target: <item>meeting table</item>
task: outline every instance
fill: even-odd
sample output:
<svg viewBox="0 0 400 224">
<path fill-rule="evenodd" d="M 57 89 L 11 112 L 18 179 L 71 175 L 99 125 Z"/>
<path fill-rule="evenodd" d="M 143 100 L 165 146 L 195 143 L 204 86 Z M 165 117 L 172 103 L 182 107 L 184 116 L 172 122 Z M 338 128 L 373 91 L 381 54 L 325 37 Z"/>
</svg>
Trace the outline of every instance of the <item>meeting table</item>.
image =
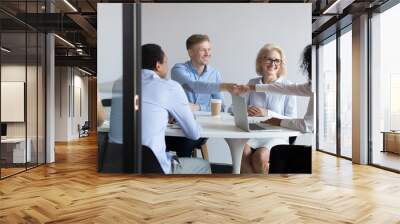
<svg viewBox="0 0 400 224">
<path fill-rule="evenodd" d="M 298 136 L 302 134 L 301 132 L 285 128 L 282 128 L 277 131 L 255 131 L 249 132 L 241 129 L 235 126 L 234 117 L 228 113 L 221 113 L 218 117 L 211 116 L 210 112 L 196 112 L 195 115 L 196 120 L 202 128 L 201 137 L 206 138 L 224 138 L 231 152 L 233 170 L 232 171 L 233 174 L 240 174 L 241 160 L 244 147 L 248 140 L 254 138 L 271 138 L 278 137 L 280 138 L 285 137 Z M 166 136 L 184 137 L 185 136 L 181 129 L 174 125 L 169 125 L 166 131 Z M 258 122 L 266 119 L 266 117 L 249 117 L 249 123 Z M 214 150 L 211 147 L 210 150 Z"/>
</svg>

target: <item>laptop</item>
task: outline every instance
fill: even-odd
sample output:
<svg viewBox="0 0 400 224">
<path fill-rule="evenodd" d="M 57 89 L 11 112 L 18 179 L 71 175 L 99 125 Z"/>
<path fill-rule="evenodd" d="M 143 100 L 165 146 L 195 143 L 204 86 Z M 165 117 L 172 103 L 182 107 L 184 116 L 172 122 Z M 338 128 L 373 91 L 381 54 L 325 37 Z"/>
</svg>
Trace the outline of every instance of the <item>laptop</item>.
<svg viewBox="0 0 400 224">
<path fill-rule="evenodd" d="M 240 96 L 232 95 L 233 109 L 235 124 L 239 128 L 249 132 L 258 131 L 282 131 L 282 128 L 278 126 L 275 126 L 263 123 L 249 123 L 248 118 L 247 108 L 247 104 L 245 98 Z"/>
</svg>

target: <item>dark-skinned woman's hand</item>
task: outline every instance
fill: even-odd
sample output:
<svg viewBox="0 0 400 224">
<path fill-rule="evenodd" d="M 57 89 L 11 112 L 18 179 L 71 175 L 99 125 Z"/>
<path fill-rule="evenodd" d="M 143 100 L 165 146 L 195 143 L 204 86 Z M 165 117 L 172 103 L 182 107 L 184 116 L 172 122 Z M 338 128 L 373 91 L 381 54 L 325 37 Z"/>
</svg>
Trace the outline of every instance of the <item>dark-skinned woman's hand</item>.
<svg viewBox="0 0 400 224">
<path fill-rule="evenodd" d="M 271 118 L 269 119 L 261 122 L 264 123 L 275 126 L 280 126 L 282 119 L 276 118 Z"/>
</svg>

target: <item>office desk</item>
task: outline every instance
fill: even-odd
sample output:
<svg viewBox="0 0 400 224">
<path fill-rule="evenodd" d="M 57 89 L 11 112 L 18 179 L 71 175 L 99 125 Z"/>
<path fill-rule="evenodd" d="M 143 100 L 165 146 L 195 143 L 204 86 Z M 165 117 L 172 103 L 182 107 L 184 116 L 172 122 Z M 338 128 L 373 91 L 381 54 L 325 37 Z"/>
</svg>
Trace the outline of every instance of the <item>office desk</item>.
<svg viewBox="0 0 400 224">
<path fill-rule="evenodd" d="M 7 138 L 1 140 L 2 150 L 2 158 L 6 160 L 6 163 L 20 163 L 31 162 L 31 146 L 32 142 L 30 138 L 24 139 L 26 138 Z M 27 142 L 26 152 L 25 150 L 25 144 Z"/>
<path fill-rule="evenodd" d="M 241 160 L 244 147 L 248 140 L 252 138 L 264 138 L 283 137 L 298 136 L 303 133 L 290 129 L 282 128 L 282 131 L 269 131 L 248 132 L 241 129 L 235 126 L 234 120 L 233 116 L 227 113 L 222 113 L 220 117 L 216 118 L 212 117 L 209 112 L 195 112 L 196 120 L 202 127 L 201 137 L 208 138 L 224 138 L 228 145 L 231 153 L 233 166 L 233 174 L 240 174 Z M 166 132 L 166 136 L 174 136 L 183 137 L 185 136 L 181 129 L 167 128 Z M 249 117 L 249 121 L 252 122 L 264 120 L 267 118 L 263 117 Z"/>
</svg>

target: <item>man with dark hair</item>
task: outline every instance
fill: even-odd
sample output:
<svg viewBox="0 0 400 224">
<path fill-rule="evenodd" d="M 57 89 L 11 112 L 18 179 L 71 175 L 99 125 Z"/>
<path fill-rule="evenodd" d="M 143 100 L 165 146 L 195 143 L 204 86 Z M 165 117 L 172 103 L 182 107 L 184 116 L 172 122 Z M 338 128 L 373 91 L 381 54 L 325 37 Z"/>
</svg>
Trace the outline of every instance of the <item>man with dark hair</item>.
<svg viewBox="0 0 400 224">
<path fill-rule="evenodd" d="M 155 70 L 156 68 L 157 62 L 161 62 L 162 63 L 165 56 L 165 55 L 161 47 L 155 44 L 147 44 L 142 46 L 142 69 Z"/>
<path fill-rule="evenodd" d="M 184 63 L 179 63 L 174 66 L 171 71 L 171 78 L 181 84 L 185 91 L 193 111 L 210 111 L 210 99 L 223 99 L 220 90 L 224 90 L 233 91 L 234 86 L 233 84 L 221 83 L 221 75 L 217 70 L 208 65 L 211 57 L 211 46 L 210 39 L 207 35 L 201 34 L 192 34 L 186 41 L 186 47 L 190 60 Z M 195 141 L 186 138 L 176 137 L 167 137 L 166 140 L 167 146 L 172 150 L 176 150 L 178 155 L 184 157 L 190 157 L 195 148 L 200 148 L 204 143 L 205 145 L 207 139 L 202 138 L 202 139 Z M 224 106 L 222 105 L 222 110 L 224 110 Z"/>
<path fill-rule="evenodd" d="M 172 80 L 165 79 L 168 72 L 168 67 L 167 58 L 161 47 L 155 44 L 147 44 L 142 46 L 142 140 L 142 144 L 151 149 L 159 162 L 165 174 L 202 174 L 211 173 L 210 166 L 208 162 L 204 160 L 195 158 L 178 158 L 174 157 L 168 152 L 166 152 L 165 135 L 169 116 L 171 116 L 178 122 L 187 138 L 194 140 L 199 139 L 201 129 L 195 120 L 188 101 L 183 89 L 178 83 Z"/>
</svg>

